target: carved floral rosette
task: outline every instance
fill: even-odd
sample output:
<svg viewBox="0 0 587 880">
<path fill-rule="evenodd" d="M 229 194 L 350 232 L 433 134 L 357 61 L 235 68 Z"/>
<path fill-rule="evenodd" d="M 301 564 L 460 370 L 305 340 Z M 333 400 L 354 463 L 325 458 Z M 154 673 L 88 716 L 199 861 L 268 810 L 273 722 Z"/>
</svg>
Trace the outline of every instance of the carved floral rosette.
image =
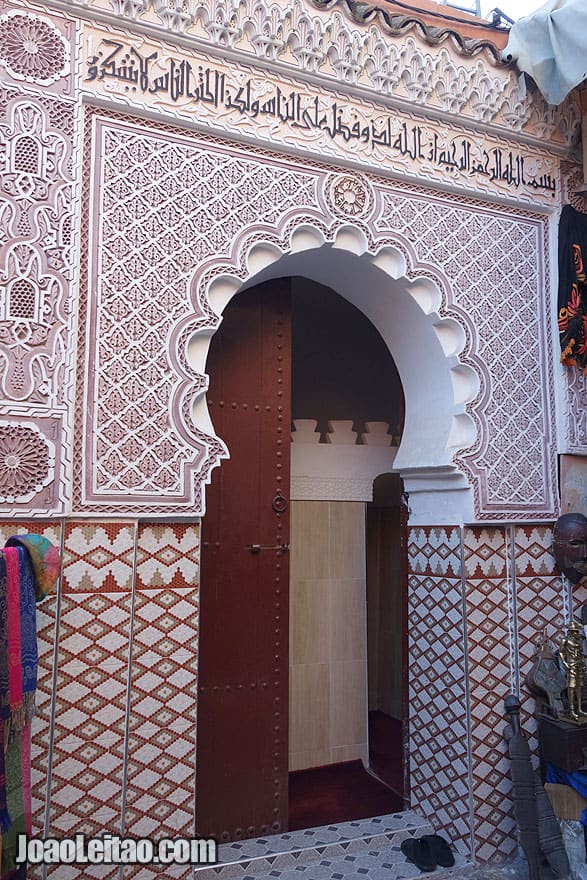
<svg viewBox="0 0 587 880">
<path fill-rule="evenodd" d="M 46 18 L 24 11 L 12 10 L 0 16 L 0 63 L 14 79 L 41 85 L 49 85 L 68 74 L 70 66 L 69 47 L 66 40 L 54 24 Z"/>
</svg>

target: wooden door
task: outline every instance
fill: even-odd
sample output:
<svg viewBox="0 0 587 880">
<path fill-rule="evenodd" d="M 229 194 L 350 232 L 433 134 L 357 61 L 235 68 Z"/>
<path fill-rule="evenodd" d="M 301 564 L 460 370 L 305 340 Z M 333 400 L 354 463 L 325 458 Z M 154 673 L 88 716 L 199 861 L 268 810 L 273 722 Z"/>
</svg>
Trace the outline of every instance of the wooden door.
<svg viewBox="0 0 587 880">
<path fill-rule="evenodd" d="M 288 704 L 289 526 L 291 337 L 291 281 L 286 279 L 268 282 L 237 295 L 226 308 L 221 326 L 212 339 L 207 365 L 210 381 L 208 405 L 214 427 L 229 449 L 230 457 L 214 470 L 206 498 L 206 512 L 202 525 L 200 633 L 196 792 L 196 826 L 199 834 L 223 841 L 276 833 L 287 829 L 288 766 Z"/>
</svg>

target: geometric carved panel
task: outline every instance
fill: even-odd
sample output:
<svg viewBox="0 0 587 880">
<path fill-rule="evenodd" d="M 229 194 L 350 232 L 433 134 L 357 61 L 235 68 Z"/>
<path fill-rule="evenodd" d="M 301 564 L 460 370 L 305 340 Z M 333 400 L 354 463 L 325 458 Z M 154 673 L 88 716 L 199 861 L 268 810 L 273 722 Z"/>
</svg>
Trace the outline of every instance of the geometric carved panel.
<svg viewBox="0 0 587 880">
<path fill-rule="evenodd" d="M 547 241 L 548 219 L 516 212 L 508 213 L 455 198 L 449 206 L 440 197 L 414 193 L 382 193 L 383 210 L 377 225 L 382 229 L 399 232 L 407 228 L 419 259 L 441 267 L 447 278 L 445 312 L 466 326 L 470 352 L 460 360 L 473 362 L 482 382 L 476 398 L 466 407 L 477 425 L 477 440 L 472 448 L 459 452 L 454 458 L 470 477 L 474 491 L 476 519 L 508 521 L 554 519 L 557 513 L 557 472 L 553 431 L 554 415 L 552 356 L 547 308 L 549 286 Z"/>
<path fill-rule="evenodd" d="M 97 179 L 103 182 L 90 204 L 93 248 L 88 258 L 91 281 L 85 293 L 90 342 L 84 353 L 85 329 L 80 335 L 80 364 L 86 377 L 82 395 L 89 405 L 79 408 L 79 433 L 83 441 L 78 464 L 78 509 L 99 510 L 118 506 L 126 512 L 178 512 L 195 513 L 210 439 L 196 434 L 191 417 L 191 405 L 200 390 L 197 375 L 168 343 L 173 332 L 188 319 L 202 323 L 202 308 L 190 298 L 190 279 L 197 266 L 214 255 L 229 255 L 235 237 L 248 224 L 262 222 L 273 226 L 290 208 L 316 202 L 316 173 L 268 161 L 265 168 L 241 151 L 235 154 L 185 136 L 97 118 L 93 150 Z M 205 317 L 208 324 L 218 323 L 212 312 Z"/>
<path fill-rule="evenodd" d="M 205 388 L 204 379 L 188 362 L 185 349 L 195 331 L 216 327 L 217 317 L 207 301 L 205 286 L 191 285 L 196 270 L 207 284 L 222 272 L 247 278 L 246 254 L 237 245 L 246 231 L 248 243 L 262 240 L 288 216 L 293 228 L 319 213 L 332 226 L 318 186 L 330 169 L 248 149 L 153 123 L 136 124 L 127 118 L 88 111 L 95 125 L 86 149 L 86 227 L 94 230 L 83 268 L 91 282 L 82 284 L 77 443 L 74 468 L 76 510 L 83 511 L 189 515 L 199 511 L 209 466 L 220 452 L 216 439 L 197 429 L 192 409 Z M 477 425 L 476 445 L 455 457 L 473 485 L 477 518 L 552 519 L 555 513 L 555 474 L 547 364 L 550 353 L 544 330 L 544 219 L 463 199 L 433 195 L 424 189 L 377 181 L 379 214 L 364 223 L 380 238 L 387 230 L 396 242 L 407 236 L 420 260 L 443 269 L 441 316 L 453 318 L 465 331 L 466 346 L 460 359 L 479 376 L 479 393 L 466 409 Z M 530 330 L 526 344 L 538 369 L 522 371 L 516 334 L 503 347 L 503 334 L 513 332 L 501 319 L 506 301 L 521 299 L 520 318 Z M 510 435 L 514 424 L 526 451 L 522 462 L 513 462 Z M 490 408 L 483 403 L 489 396 L 498 403 Z"/>
</svg>

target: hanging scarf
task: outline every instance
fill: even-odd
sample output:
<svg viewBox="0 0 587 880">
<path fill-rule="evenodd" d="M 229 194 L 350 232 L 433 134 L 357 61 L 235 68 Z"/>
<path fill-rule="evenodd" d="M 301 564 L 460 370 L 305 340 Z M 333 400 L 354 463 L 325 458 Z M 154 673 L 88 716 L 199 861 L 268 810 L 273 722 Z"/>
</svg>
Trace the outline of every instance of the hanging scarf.
<svg viewBox="0 0 587 880">
<path fill-rule="evenodd" d="M 30 723 L 34 713 L 34 704 L 37 681 L 38 655 L 36 620 L 36 605 L 33 568 L 27 551 L 22 546 L 11 548 L 6 548 L 4 552 L 16 552 L 18 560 L 18 575 L 20 590 L 20 620 L 21 644 L 22 698 L 23 709 L 22 718 L 22 727 Z"/>
<path fill-rule="evenodd" d="M 7 548 L 3 551 L 6 561 L 7 583 L 8 652 L 8 674 L 10 717 L 11 730 L 21 730 L 23 725 L 23 688 L 21 641 L 21 614 L 18 554 L 16 548 Z"/>
<path fill-rule="evenodd" d="M 12 535 L 6 542 L 6 547 L 22 547 L 28 551 L 34 574 L 34 585 L 36 601 L 41 601 L 51 590 L 55 584 L 60 573 L 60 552 L 45 536 L 35 534 Z"/>
<path fill-rule="evenodd" d="M 26 833 L 26 824 L 22 780 L 22 756 L 21 737 L 17 735 L 11 738 L 6 753 L 7 789 L 7 800 L 12 822 L 9 830 L 3 835 L 2 844 L 2 880 L 7 880 L 23 875 L 22 866 L 17 866 L 16 862 L 17 848 L 17 835 Z"/>
<path fill-rule="evenodd" d="M 8 810 L 6 792 L 5 747 L 8 735 L 10 713 L 9 698 L 8 663 L 8 630 L 7 607 L 7 584 L 6 567 L 4 555 L 0 552 L 0 830 L 3 834 L 10 825 L 10 818 Z"/>
<path fill-rule="evenodd" d="M 566 366 L 580 366 L 587 375 L 587 217 L 568 204 L 562 210 L 559 227 L 559 274 L 558 319 L 561 349 L 561 361 Z"/>
</svg>

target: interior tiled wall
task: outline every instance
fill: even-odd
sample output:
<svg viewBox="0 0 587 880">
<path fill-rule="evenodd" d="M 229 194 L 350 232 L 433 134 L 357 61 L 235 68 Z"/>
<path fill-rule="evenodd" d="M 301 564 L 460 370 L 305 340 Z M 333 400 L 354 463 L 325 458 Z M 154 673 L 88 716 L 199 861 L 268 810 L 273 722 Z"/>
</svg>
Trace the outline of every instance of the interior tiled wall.
<svg viewBox="0 0 587 880">
<path fill-rule="evenodd" d="M 63 570 L 58 590 L 37 608 L 40 655 L 36 718 L 33 723 L 32 774 L 35 833 L 68 836 L 78 831 L 123 833 L 133 836 L 194 836 L 196 683 L 197 670 L 199 529 L 197 525 L 70 521 L 50 523 L 0 523 L 0 538 L 24 531 L 42 532 L 63 550 Z M 47 869 L 47 876 L 60 880 L 120 877 L 118 866 L 61 866 Z M 173 877 L 191 877 L 190 869 L 179 865 Z M 157 875 L 150 867 L 140 866 L 141 879 Z M 124 867 L 124 878 L 135 876 L 131 867 Z"/>
<path fill-rule="evenodd" d="M 365 505 L 360 502 L 293 501 L 291 505 L 290 608 L 290 770 L 367 757 L 365 519 Z"/>
<path fill-rule="evenodd" d="M 509 565 L 507 535 L 504 528 L 465 528 L 464 535 L 464 557 L 466 588 L 466 624 L 468 645 L 471 739 L 471 767 L 473 786 L 473 807 L 476 854 L 479 859 L 506 858 L 515 850 L 514 823 L 509 795 L 509 765 L 502 733 L 505 721 L 503 707 L 505 695 L 515 690 L 515 636 L 512 597 L 513 585 Z"/>
<path fill-rule="evenodd" d="M 404 620 L 403 601 L 401 528 L 399 507 L 370 508 L 367 520 L 367 598 L 368 636 L 367 640 L 369 691 L 369 710 L 379 710 L 396 719 L 403 719 L 403 636 Z"/>
</svg>

